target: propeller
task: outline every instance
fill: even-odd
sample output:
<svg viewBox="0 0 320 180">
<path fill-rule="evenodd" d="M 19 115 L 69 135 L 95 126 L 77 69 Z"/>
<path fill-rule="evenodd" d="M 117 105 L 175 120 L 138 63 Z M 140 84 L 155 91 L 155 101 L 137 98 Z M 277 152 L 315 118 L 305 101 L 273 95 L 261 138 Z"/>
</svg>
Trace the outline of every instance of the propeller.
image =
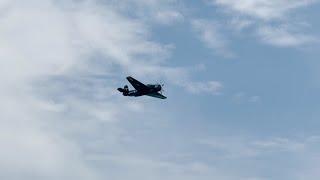
<svg viewBox="0 0 320 180">
<path fill-rule="evenodd" d="M 163 86 L 164 88 L 164 83 L 162 82 L 160 83 L 159 83 L 161 87 L 160 93 L 163 94 L 164 90 Z"/>
</svg>

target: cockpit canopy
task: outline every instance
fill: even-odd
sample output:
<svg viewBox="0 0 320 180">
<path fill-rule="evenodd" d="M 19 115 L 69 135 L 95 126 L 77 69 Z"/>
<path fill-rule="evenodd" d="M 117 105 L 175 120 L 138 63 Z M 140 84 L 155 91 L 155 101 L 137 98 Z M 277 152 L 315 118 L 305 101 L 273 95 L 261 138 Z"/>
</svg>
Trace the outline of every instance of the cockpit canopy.
<svg viewBox="0 0 320 180">
<path fill-rule="evenodd" d="M 147 84 L 148 87 L 155 89 L 158 91 L 160 91 L 162 88 L 160 84 Z"/>
</svg>

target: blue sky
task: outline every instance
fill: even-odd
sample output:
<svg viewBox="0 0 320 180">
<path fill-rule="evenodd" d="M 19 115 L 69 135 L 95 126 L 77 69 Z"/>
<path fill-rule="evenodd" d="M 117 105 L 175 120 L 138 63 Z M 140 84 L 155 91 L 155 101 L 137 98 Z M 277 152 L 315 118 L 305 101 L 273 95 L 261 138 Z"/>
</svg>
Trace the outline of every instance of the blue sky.
<svg viewBox="0 0 320 180">
<path fill-rule="evenodd" d="M 27 2 L 2 0 L 0 4 L 0 81 L 1 114 L 0 119 L 0 175 L 4 179 L 60 179 L 98 180 L 102 179 L 123 180 L 129 179 L 208 180 L 314 180 L 318 179 L 320 166 L 319 101 L 320 78 L 319 47 L 319 0 L 207 0 L 193 1 L 171 0 L 81 0 L 32 0 Z M 165 101 L 147 97 L 132 98 L 124 97 L 115 90 L 127 83 L 125 79 L 128 74 L 146 83 L 165 82 Z"/>
</svg>

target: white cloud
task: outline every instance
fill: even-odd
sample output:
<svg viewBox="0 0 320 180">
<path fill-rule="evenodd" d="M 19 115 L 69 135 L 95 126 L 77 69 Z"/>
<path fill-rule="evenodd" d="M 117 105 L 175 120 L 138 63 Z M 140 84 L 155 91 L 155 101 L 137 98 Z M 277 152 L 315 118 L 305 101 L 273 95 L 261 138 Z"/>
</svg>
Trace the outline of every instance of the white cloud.
<svg viewBox="0 0 320 180">
<path fill-rule="evenodd" d="M 175 25 L 173 24 L 177 22 L 181 22 L 184 20 L 184 16 L 182 11 L 182 7 L 178 4 L 180 4 L 180 0 L 164 0 L 160 1 L 156 0 L 124 0 L 120 2 L 118 1 L 107 1 L 106 3 L 112 4 L 115 7 L 121 10 L 125 13 L 129 13 L 139 17 L 141 19 L 145 21 L 148 21 L 148 23 L 158 23 L 164 25 Z"/>
<path fill-rule="evenodd" d="M 249 98 L 249 102 L 258 102 L 262 99 L 261 98 L 260 96 L 252 96 L 250 97 Z"/>
<path fill-rule="evenodd" d="M 191 22 L 191 24 L 196 33 L 197 33 L 199 38 L 204 42 L 207 47 L 213 50 L 217 53 L 226 57 L 232 57 L 234 56 L 232 52 L 228 49 L 228 42 L 225 36 L 221 33 L 219 28 L 219 24 L 214 22 L 202 19 L 196 19 Z"/>
<path fill-rule="evenodd" d="M 243 92 L 239 92 L 237 93 L 233 96 L 233 100 L 238 103 L 248 102 L 255 103 L 260 101 L 261 99 L 261 97 L 256 95 L 249 95 Z"/>
<path fill-rule="evenodd" d="M 305 28 L 298 25 L 305 23 L 303 20 L 299 20 L 299 18 L 293 18 L 292 14 L 303 7 L 307 7 L 319 2 L 318 0 L 241 0 L 237 1 L 229 0 L 213 0 L 209 3 L 227 10 L 232 18 L 230 25 L 232 29 L 239 30 L 247 30 L 242 33 L 256 34 L 260 41 L 266 44 L 278 47 L 299 47 L 317 42 L 317 37 L 307 32 Z M 250 26 L 252 29 L 245 29 Z"/>
<path fill-rule="evenodd" d="M 205 162 L 191 161 L 193 162 L 171 162 L 162 160 L 158 160 L 153 158 L 147 158 L 139 156 L 129 155 L 123 155 L 119 156 L 115 155 L 116 156 L 102 156 L 90 157 L 97 160 L 102 160 L 105 162 L 113 162 L 116 166 L 120 166 L 127 171 L 125 174 L 122 170 L 120 173 L 118 169 L 114 169 L 113 171 L 107 170 L 110 178 L 132 179 L 134 176 L 138 179 L 149 179 L 151 178 L 156 180 L 165 179 L 174 180 L 178 179 L 182 179 L 195 180 L 193 179 L 209 180 L 213 178 L 224 180 L 230 180 L 237 179 L 244 180 L 248 180 L 255 179 L 260 180 L 264 179 L 252 176 L 247 177 L 244 175 L 240 175 L 237 173 L 231 173 L 227 170 L 223 170 L 218 168 L 213 165 L 210 165 Z"/>
<path fill-rule="evenodd" d="M 1 111 L 0 143 L 3 148 L 0 151 L 0 171 L 2 178 L 9 179 L 65 179 L 69 178 L 76 179 L 97 179 L 99 178 L 94 169 L 87 165 L 83 158 L 83 153 L 76 144 L 76 143 L 65 138 L 62 134 L 54 132 L 54 128 L 50 127 L 52 124 L 50 122 L 54 116 L 55 112 L 60 111 L 59 108 L 47 108 L 55 105 L 42 106 L 44 102 L 39 103 L 34 99 L 33 94 L 22 92 L 18 93 L 12 89 L 12 92 L 1 92 L 1 101 L 0 105 Z M 60 119 L 55 120 L 60 121 Z"/>
<path fill-rule="evenodd" d="M 304 153 L 309 150 L 313 148 L 313 144 L 308 140 L 311 138 L 299 139 L 300 140 L 284 138 L 276 137 L 277 138 L 262 139 L 246 138 L 241 136 L 239 137 L 221 137 L 206 139 L 202 139 L 197 142 L 201 144 L 206 145 L 214 150 L 221 152 L 224 158 L 253 158 L 267 156 L 268 154 L 287 153 Z"/>
<path fill-rule="evenodd" d="M 124 74 L 136 74 L 141 77 L 150 78 L 165 78 L 173 84 L 179 84 L 194 93 L 208 93 L 219 94 L 223 85 L 217 81 L 199 82 L 190 82 L 190 72 L 184 68 L 163 66 L 164 62 L 170 51 L 170 47 L 152 41 L 149 27 L 144 20 L 132 18 L 121 13 L 114 6 L 96 4 L 91 1 L 53 1 L 32 0 L 27 2 L 8 1 L 0 18 L 0 78 L 1 82 L 0 89 L 0 133 L 0 174 L 3 179 L 91 179 L 179 179 L 200 179 L 204 180 L 215 179 L 227 180 L 236 179 L 248 179 L 255 175 L 248 175 L 234 171 L 230 173 L 229 168 L 219 167 L 214 163 L 198 158 L 199 154 L 183 147 L 189 142 L 172 140 L 171 144 L 177 144 L 181 149 L 169 148 L 180 152 L 192 153 L 192 158 L 178 158 L 174 161 L 171 157 L 163 158 L 161 153 L 166 152 L 172 137 L 162 138 L 160 145 L 167 145 L 157 153 L 149 153 L 153 139 L 135 139 L 135 134 L 148 138 L 143 132 L 151 129 L 128 127 L 132 125 L 143 127 L 146 123 L 162 117 L 162 112 L 151 103 L 146 107 L 143 99 L 137 99 L 133 102 L 114 94 L 118 83 L 118 78 Z M 300 141 L 272 139 L 267 141 L 254 141 L 254 143 L 246 143 L 217 139 L 216 147 L 234 155 L 255 155 L 257 149 L 261 151 L 282 149 L 293 152 L 301 150 Z M 314 142 L 318 138 L 314 137 L 308 140 Z M 241 151 L 231 151 L 232 146 Z M 115 74 L 120 69 L 126 72 Z"/>
<path fill-rule="evenodd" d="M 124 13 L 112 3 L 103 3 L 95 1 L 53 1 L 32 0 L 27 2 L 13 1 L 1 2 L 0 9 L 6 9 L 0 15 L 0 77 L 1 83 L 0 88 L 1 128 L 0 173 L 3 179 L 104 179 L 110 176 L 100 168 L 107 167 L 110 173 L 117 162 L 106 162 L 103 167 L 99 166 L 99 162 L 87 158 L 96 155 L 98 151 L 111 156 L 115 153 L 128 152 L 123 146 L 132 140 L 126 129 L 127 125 L 121 125 L 122 121 L 142 119 L 134 117 L 143 112 L 143 119 L 150 119 L 161 118 L 157 110 L 152 114 L 153 118 L 147 118 L 145 114 L 154 109 L 152 105 L 147 107 L 143 105 L 143 99 L 138 99 L 134 102 L 126 101 L 115 93 L 118 77 L 130 74 L 152 78 L 159 76 L 166 78 L 173 84 L 189 81 L 189 72 L 183 68 L 162 66 L 172 47 L 160 44 L 151 40 L 150 28 L 144 19 L 134 18 Z M 162 18 L 165 23 L 172 16 L 180 16 L 168 10 Z M 200 164 L 189 165 L 197 171 L 205 171 L 205 165 Z M 126 166 L 120 165 L 118 173 L 112 174 L 114 178 L 121 177 Z M 205 86 L 200 84 L 202 88 L 207 86 L 212 92 L 218 87 L 217 83 L 210 83 Z M 163 166 L 161 172 L 157 167 L 150 175 L 165 171 L 171 166 Z M 96 141 L 102 142 L 98 148 L 90 143 Z M 177 172 L 175 177 L 182 177 Z M 144 169 L 138 167 L 143 173 Z"/>
<path fill-rule="evenodd" d="M 260 141 L 256 141 L 252 143 L 257 149 L 269 150 L 282 151 L 289 151 L 298 152 L 304 149 L 308 142 L 297 142 L 284 138 L 273 138 L 275 139 Z"/>
<path fill-rule="evenodd" d="M 147 64 L 155 64 L 168 51 L 161 45 L 148 40 L 149 35 L 148 28 L 141 22 L 124 16 L 107 6 L 100 7 L 90 1 L 79 2 L 73 1 L 64 2 L 32 0 L 27 2 L 19 2 L 13 1 L 1 4 L 1 9 L 7 8 L 1 15 L 0 20 L 1 25 L 0 30 L 0 72 L 1 86 L 0 84 L 1 129 L 0 172 L 2 178 L 7 179 L 98 179 L 103 174 L 86 161 L 85 157 L 92 152 L 85 152 L 86 141 L 83 137 L 89 138 L 95 135 L 101 124 L 113 122 L 129 116 L 122 112 L 132 113 L 143 110 L 140 103 L 126 103 L 116 98 L 111 99 L 114 89 L 111 84 L 110 72 L 105 73 L 104 70 L 119 66 L 124 69 L 133 64 L 145 64 L 148 57 L 152 60 Z M 112 133 L 113 125 L 104 128 L 111 133 L 108 137 L 117 138 L 117 133 Z M 94 75 L 107 75 L 101 80 L 97 79 Z M 97 54 L 102 57 L 96 58 Z M 139 60 L 134 57 L 140 56 Z M 161 57 L 153 61 L 157 57 Z"/>
<path fill-rule="evenodd" d="M 232 0 L 212 0 L 212 3 L 222 6 L 234 11 L 257 18 L 262 18 L 260 19 L 268 20 L 276 18 L 282 18 L 290 12 L 290 10 L 296 9 L 301 7 L 310 5 L 310 4 L 318 2 L 318 0 L 240 0 L 236 1 Z"/>
<path fill-rule="evenodd" d="M 182 14 L 178 12 L 174 11 L 164 11 L 156 13 L 156 17 L 157 21 L 161 22 L 163 24 L 173 24 L 171 23 L 182 21 L 184 18 Z"/>
<path fill-rule="evenodd" d="M 193 93 L 208 93 L 212 94 L 217 95 L 221 94 L 221 89 L 222 91 L 223 86 L 220 82 L 216 81 L 209 81 L 207 82 L 188 82 L 181 86 L 183 86 L 189 91 Z"/>
<path fill-rule="evenodd" d="M 230 22 L 229 21 L 229 25 L 233 28 L 233 30 L 241 31 L 244 30 L 249 27 L 253 25 L 254 23 L 254 21 L 248 19 L 242 18 L 232 18 Z"/>
<path fill-rule="evenodd" d="M 293 47 L 300 46 L 312 43 L 318 41 L 315 39 L 317 38 L 310 35 L 299 32 L 294 33 L 289 31 L 289 29 L 285 27 L 280 27 L 276 28 L 276 27 L 265 26 L 258 29 L 257 33 L 259 37 L 260 37 L 262 41 L 275 46 L 284 47 Z"/>
</svg>

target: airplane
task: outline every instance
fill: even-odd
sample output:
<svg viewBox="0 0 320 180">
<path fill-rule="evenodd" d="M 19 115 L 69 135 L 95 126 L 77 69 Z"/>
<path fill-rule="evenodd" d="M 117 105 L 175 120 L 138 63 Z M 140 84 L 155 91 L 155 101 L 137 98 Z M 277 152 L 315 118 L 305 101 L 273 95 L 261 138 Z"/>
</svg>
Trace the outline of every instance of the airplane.
<svg viewBox="0 0 320 180">
<path fill-rule="evenodd" d="M 167 97 L 166 98 L 163 94 L 162 96 L 162 91 L 163 85 L 157 84 L 146 84 L 146 85 L 142 83 L 130 76 L 129 76 L 126 78 L 135 89 L 136 90 L 129 90 L 128 86 L 126 85 L 125 84 L 124 88 L 118 88 L 117 90 L 123 94 L 123 96 L 133 96 L 135 97 L 142 96 L 144 95 L 162 99 L 166 99 Z"/>
</svg>

